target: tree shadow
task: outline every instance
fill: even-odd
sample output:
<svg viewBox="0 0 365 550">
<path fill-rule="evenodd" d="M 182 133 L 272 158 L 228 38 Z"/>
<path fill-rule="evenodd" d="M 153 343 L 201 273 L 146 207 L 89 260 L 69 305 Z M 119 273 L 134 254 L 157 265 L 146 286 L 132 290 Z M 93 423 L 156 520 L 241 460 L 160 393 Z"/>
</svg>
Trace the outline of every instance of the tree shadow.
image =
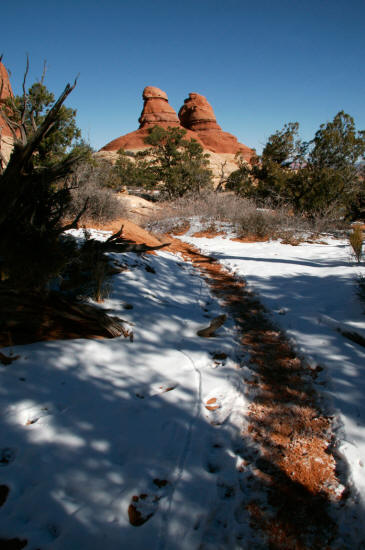
<svg viewBox="0 0 365 550">
<path fill-rule="evenodd" d="M 60 550 L 65 548 L 116 549 L 123 545 L 129 548 L 228 548 L 254 546 L 282 548 L 280 537 L 270 533 L 274 528 L 294 549 L 299 541 L 313 541 L 312 548 L 321 548 L 337 535 L 331 515 L 333 505 L 326 494 L 313 494 L 305 484 L 290 476 L 273 451 L 270 431 L 272 424 L 270 415 L 256 424 L 251 415 L 238 426 L 230 414 L 220 426 L 211 424 L 199 388 L 199 373 L 212 368 L 209 364 L 196 367 L 203 346 L 207 356 L 225 345 L 223 337 L 201 341 L 196 335 L 196 327 L 205 318 L 190 309 L 183 298 L 193 292 L 205 305 L 209 297 L 205 289 L 199 291 L 199 279 L 183 282 L 178 271 L 184 268 L 165 255 L 157 260 L 146 259 L 155 267 L 156 274 L 144 270 L 145 260 L 141 261 L 135 277 L 150 291 L 139 304 L 127 279 L 117 278 L 108 306 L 112 307 L 122 288 L 126 300 L 132 303 L 136 338 L 134 343 L 122 339 L 89 341 L 77 340 L 47 342 L 16 348 L 21 358 L 1 371 L 0 401 L 3 411 L 2 444 L 1 454 L 10 460 L 0 460 L 0 482 L 10 489 L 0 513 L 0 538 L 27 540 L 30 548 Z M 231 294 L 232 302 L 228 306 L 242 332 L 263 331 L 261 305 L 251 297 L 249 303 L 233 292 L 223 275 L 215 289 L 224 301 Z M 171 391 L 157 391 L 171 380 L 171 365 L 182 353 L 186 358 L 178 385 Z M 137 527 L 130 524 L 129 508 L 134 503 L 141 505 L 140 512 L 149 516 L 146 522 Z M 232 384 L 239 378 L 245 388 L 244 369 L 233 369 Z M 279 397 L 258 394 L 259 406 Z M 220 365 L 216 368 L 217 380 L 227 378 L 227 371 Z M 151 373 L 150 364 L 159 364 L 166 376 L 161 377 L 161 370 Z M 155 340 L 149 329 L 158 325 L 160 338 Z M 294 376 L 291 391 L 298 391 L 301 384 Z M 166 301 L 165 288 L 173 288 L 173 295 Z M 208 314 L 215 315 L 217 305 L 211 304 Z M 278 387 L 286 388 L 288 380 L 281 378 Z M 255 361 L 259 365 L 261 348 L 257 347 Z M 176 334 L 180 334 L 179 351 L 176 350 Z M 250 348 L 250 342 L 243 342 L 243 352 Z"/>
</svg>

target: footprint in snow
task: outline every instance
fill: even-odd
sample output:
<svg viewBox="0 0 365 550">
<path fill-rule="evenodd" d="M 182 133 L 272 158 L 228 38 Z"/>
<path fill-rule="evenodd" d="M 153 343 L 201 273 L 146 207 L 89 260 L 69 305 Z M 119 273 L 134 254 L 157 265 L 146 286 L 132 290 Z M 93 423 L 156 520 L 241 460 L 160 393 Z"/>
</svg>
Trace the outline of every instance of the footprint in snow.
<svg viewBox="0 0 365 550">
<path fill-rule="evenodd" d="M 225 480 L 219 479 L 217 482 L 217 489 L 218 497 L 222 500 L 227 500 L 232 498 L 235 496 L 236 490 L 235 485 L 231 483 L 227 483 Z"/>
<path fill-rule="evenodd" d="M 14 448 L 6 447 L 1 449 L 0 450 L 0 467 L 6 466 L 13 462 L 15 459 L 16 454 L 16 450 Z"/>
<path fill-rule="evenodd" d="M 227 361 L 228 356 L 226 353 L 222 352 L 211 352 L 212 357 L 213 361 L 211 364 L 211 368 L 215 368 L 223 366 L 226 364 L 226 359 Z"/>
<path fill-rule="evenodd" d="M 152 481 L 157 491 L 155 494 L 151 494 L 143 493 L 139 495 L 134 495 L 128 508 L 128 514 L 130 525 L 137 527 L 141 526 L 149 520 L 157 511 L 159 502 L 166 494 L 166 488 L 170 485 L 167 480 L 157 478 Z"/>
<path fill-rule="evenodd" d="M 208 457 L 206 464 L 206 468 L 209 473 L 216 473 L 221 471 L 223 467 L 224 463 L 224 447 L 222 442 L 218 440 L 214 440 L 210 445 L 210 449 Z"/>
</svg>

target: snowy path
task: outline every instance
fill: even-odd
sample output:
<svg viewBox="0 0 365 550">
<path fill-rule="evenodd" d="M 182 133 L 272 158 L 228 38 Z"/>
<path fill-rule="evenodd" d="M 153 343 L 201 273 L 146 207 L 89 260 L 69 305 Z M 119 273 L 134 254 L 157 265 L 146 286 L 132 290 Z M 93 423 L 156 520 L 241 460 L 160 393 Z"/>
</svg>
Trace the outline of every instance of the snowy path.
<svg viewBox="0 0 365 550">
<path fill-rule="evenodd" d="M 252 243 L 233 242 L 226 238 L 218 237 L 212 239 L 183 236 L 183 240 L 199 248 L 203 253 L 217 258 L 219 262 L 237 277 L 244 279 L 271 313 L 273 321 L 284 328 L 296 348 L 315 372 L 317 393 L 322 396 L 322 404 L 328 414 L 334 416 L 333 424 L 336 429 L 336 436 L 339 441 L 338 455 L 344 457 L 349 470 L 343 473 L 352 486 L 353 496 L 349 503 L 349 516 L 355 508 L 359 518 L 365 509 L 365 353 L 364 347 L 345 337 L 343 332 L 355 332 L 363 337 L 365 333 L 365 322 L 360 303 L 355 293 L 355 279 L 360 273 L 364 274 L 364 268 L 353 264 L 347 242 L 343 240 L 326 239 L 327 244 L 304 244 L 294 247 L 276 242 Z M 364 544 L 365 536 L 361 525 L 350 526 L 352 517 L 348 517 L 349 529 L 359 530 L 358 539 Z"/>
<path fill-rule="evenodd" d="M 247 514 L 235 519 L 234 510 L 239 504 L 237 465 L 241 462 L 239 435 L 244 426 L 247 403 L 238 362 L 239 351 L 232 322 L 227 322 L 213 339 L 197 337 L 196 332 L 223 311 L 193 267 L 169 253 L 160 253 L 156 256 L 138 257 L 132 254 L 122 255 L 130 269 L 114 277 L 113 292 L 102 306 L 132 324 L 135 341 L 131 342 L 122 337 L 111 340 L 76 340 L 45 342 L 1 350 L 6 354 L 19 354 L 20 358 L 1 370 L 0 400 L 1 420 L 0 484 L 10 489 L 0 512 L 0 539 L 17 538 L 32 549 L 90 549 L 145 548 L 168 549 L 217 548 L 211 541 L 221 541 L 222 547 L 242 547 L 238 541 L 249 541 L 251 536 Z"/>
<path fill-rule="evenodd" d="M 0 539 L 17 538 L 33 550 L 121 548 L 168 550 L 268 548 L 268 542 L 253 522 L 255 501 L 267 509 L 262 482 L 266 469 L 256 442 L 247 436 L 257 376 L 240 342 L 236 323 L 231 316 L 213 338 L 199 338 L 196 332 L 224 311 L 197 269 L 172 253 L 162 252 L 155 256 L 122 255 L 129 269 L 113 277 L 113 291 L 102 307 L 128 321 L 135 339 L 52 341 L 1 350 L 21 357 L 0 370 L 1 445 L 0 450 Z M 364 330 L 362 313 L 353 295 L 353 275 L 358 270 L 348 263 L 346 246 L 338 241 L 325 245 L 290 247 L 276 243 L 242 244 L 223 239 L 189 239 L 207 253 L 215 255 L 229 269 L 249 282 L 313 366 L 322 365 L 323 371 L 315 370 L 317 390 L 323 395 L 323 405 L 335 412 L 341 448 L 349 463 L 353 482 L 363 498 L 364 422 L 363 385 L 364 350 L 338 333 L 337 328 Z M 364 537 L 359 530 L 359 504 L 350 500 L 342 539 L 360 548 Z M 346 548 L 339 540 L 333 548 Z M 200 258 L 201 267 L 208 259 Z M 105 238 L 101 231 L 94 235 Z"/>
</svg>

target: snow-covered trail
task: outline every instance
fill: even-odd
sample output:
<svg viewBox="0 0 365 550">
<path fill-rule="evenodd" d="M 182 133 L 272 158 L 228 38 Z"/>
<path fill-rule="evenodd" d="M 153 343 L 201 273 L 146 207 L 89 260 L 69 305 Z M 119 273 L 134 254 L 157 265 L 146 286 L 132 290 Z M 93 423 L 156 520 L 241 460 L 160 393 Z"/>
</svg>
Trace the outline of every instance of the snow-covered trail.
<svg viewBox="0 0 365 550">
<path fill-rule="evenodd" d="M 345 240 L 326 239 L 324 244 L 305 243 L 295 247 L 277 242 L 249 243 L 235 242 L 225 238 L 197 238 L 187 235 L 181 238 L 197 247 L 205 254 L 212 256 L 237 277 L 246 280 L 249 288 L 256 292 L 277 325 L 283 328 L 297 350 L 315 372 L 315 385 L 325 411 L 334 417 L 333 422 L 339 446 L 335 451 L 344 458 L 349 472 L 342 472 L 352 486 L 353 498 L 349 503 L 351 510 L 356 510 L 359 518 L 365 509 L 365 352 L 362 346 L 344 336 L 343 332 L 354 332 L 365 336 L 365 320 L 361 305 L 356 295 L 356 278 L 365 268 L 356 266 L 351 259 L 349 246 Z M 362 527 L 358 524 L 356 528 L 361 531 Z"/>
<path fill-rule="evenodd" d="M 119 548 L 168 550 L 268 548 L 268 540 L 252 520 L 259 504 L 270 514 L 262 482 L 267 464 L 261 459 L 259 446 L 248 436 L 249 412 L 255 393 L 257 372 L 240 344 L 236 321 L 230 316 L 214 338 L 199 338 L 196 333 L 224 310 L 197 269 L 174 254 L 160 251 L 156 256 L 114 255 L 115 259 L 125 262 L 129 269 L 113 278 L 113 292 L 101 307 L 126 320 L 134 334 L 133 342 L 122 337 L 111 340 L 76 340 L 45 342 L 1 350 L 6 354 L 20 354 L 20 358 L 0 370 L 0 427 L 2 435 L 0 453 L 0 539 L 17 538 L 33 550 Z M 239 277 L 244 277 L 259 293 L 265 303 L 315 368 L 320 360 L 323 370 L 315 370 L 317 391 L 324 396 L 323 404 L 336 412 L 342 451 L 349 461 L 353 482 L 361 492 L 361 486 L 353 472 L 362 452 L 363 416 L 358 422 L 358 436 L 352 439 L 356 454 L 353 462 L 346 452 L 344 409 L 335 401 L 334 379 L 347 375 L 345 387 L 349 408 L 356 383 L 349 365 L 338 360 L 335 345 L 341 345 L 341 353 L 353 354 L 361 365 L 362 352 L 335 330 L 334 326 L 362 328 L 362 319 L 352 292 L 353 265 L 349 267 L 346 249 L 336 248 L 338 244 L 316 245 L 305 253 L 307 247 L 286 248 L 278 243 L 237 244 L 227 239 L 192 239 L 183 237 L 218 259 Z M 361 546 L 358 503 L 349 503 L 343 541 Z M 325 269 L 345 284 L 345 299 L 338 291 L 338 284 L 328 275 L 333 284 L 331 298 L 325 299 L 324 287 L 316 288 Z M 323 355 L 322 338 L 327 338 L 327 354 L 333 361 L 333 377 Z M 198 268 L 209 264 L 209 258 L 200 257 Z M 107 234 L 94 231 L 94 236 L 103 240 Z M 227 279 L 218 273 L 219 285 Z M 355 403 L 362 412 L 360 396 Z M 338 539 L 336 549 L 345 547 Z M 302 275 L 302 269 L 309 269 L 311 273 Z M 310 281 L 301 287 L 301 279 Z"/>
<path fill-rule="evenodd" d="M 20 358 L 7 367 L 1 366 L 0 404 L 1 416 L 0 485 L 8 487 L 9 493 L 0 510 L 0 538 L 28 541 L 26 548 L 61 550 L 132 548 L 170 549 L 215 548 L 217 542 L 224 547 L 239 548 L 256 538 L 250 529 L 248 514 L 240 506 L 238 471 L 243 451 L 238 442 L 244 426 L 247 405 L 239 361 L 239 348 L 233 323 L 228 320 L 213 339 L 197 337 L 196 332 L 223 311 L 206 284 L 192 267 L 173 254 L 162 252 L 155 256 L 122 255 L 130 269 L 115 277 L 112 293 L 102 306 L 130 323 L 134 334 L 134 342 L 121 337 L 110 340 L 76 340 L 44 342 L 2 349 L 4 354 L 19 354 Z M 208 406 L 212 399 L 217 406 Z"/>
</svg>

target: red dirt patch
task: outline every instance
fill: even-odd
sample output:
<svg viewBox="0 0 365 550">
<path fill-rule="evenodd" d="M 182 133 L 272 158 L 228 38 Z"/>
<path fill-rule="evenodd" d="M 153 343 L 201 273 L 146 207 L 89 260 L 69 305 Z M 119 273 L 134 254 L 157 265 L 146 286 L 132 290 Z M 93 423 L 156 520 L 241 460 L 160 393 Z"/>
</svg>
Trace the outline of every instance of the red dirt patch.
<svg viewBox="0 0 365 550">
<path fill-rule="evenodd" d="M 180 236 L 185 234 L 190 228 L 190 224 L 189 222 L 185 222 L 181 225 L 180 225 L 175 229 L 171 231 L 171 234 L 175 236 Z"/>
<path fill-rule="evenodd" d="M 199 231 L 193 234 L 193 237 L 202 238 L 206 238 L 211 239 L 217 236 L 220 236 L 225 235 L 225 232 L 221 231 L 207 230 L 203 231 Z"/>
<path fill-rule="evenodd" d="M 239 237 L 229 239 L 236 242 L 249 243 L 261 242 L 265 242 L 269 241 L 270 237 L 269 236 L 265 236 L 261 237 L 256 235 L 250 234 L 250 235 Z"/>
</svg>

